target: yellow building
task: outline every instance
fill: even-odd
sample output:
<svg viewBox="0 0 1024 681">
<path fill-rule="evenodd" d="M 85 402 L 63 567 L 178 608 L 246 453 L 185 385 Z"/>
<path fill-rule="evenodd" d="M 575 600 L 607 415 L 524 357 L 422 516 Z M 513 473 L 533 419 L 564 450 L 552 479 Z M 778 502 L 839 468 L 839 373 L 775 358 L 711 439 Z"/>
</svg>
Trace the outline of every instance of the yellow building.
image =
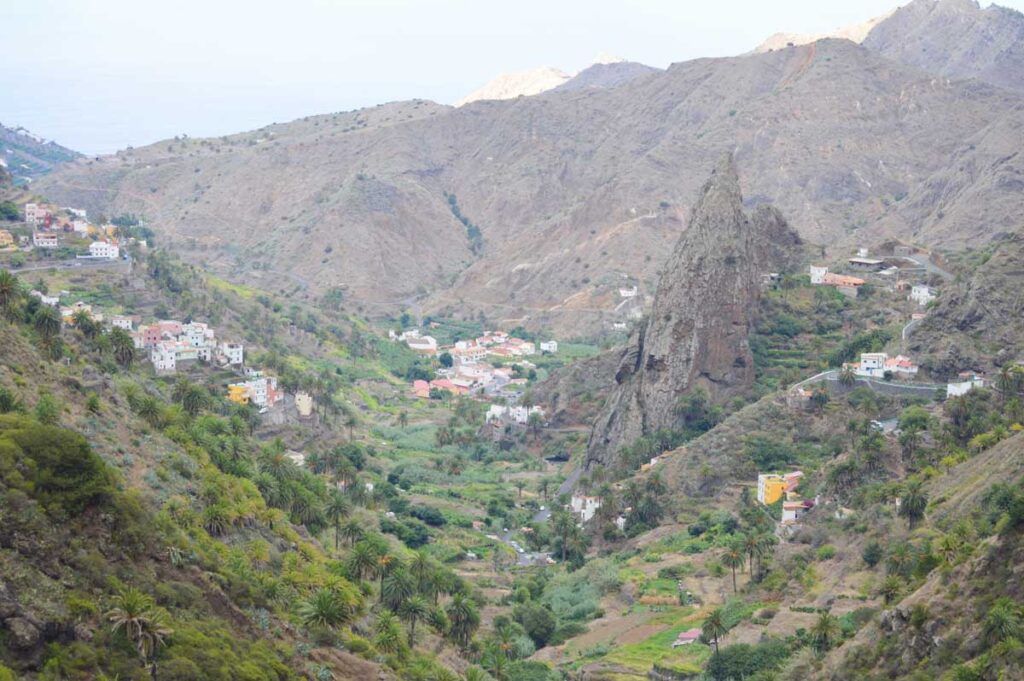
<svg viewBox="0 0 1024 681">
<path fill-rule="evenodd" d="M 766 505 L 772 504 L 780 500 L 786 492 L 787 482 L 783 476 L 772 474 L 760 474 L 758 477 L 758 490 L 757 497 L 758 501 Z"/>
<path fill-rule="evenodd" d="M 0 229 L 0 250 L 15 249 L 15 242 L 12 234 L 7 230 Z"/>
<path fill-rule="evenodd" d="M 228 386 L 228 399 L 234 403 L 246 405 L 249 404 L 249 391 L 247 386 L 243 384 L 233 384 Z"/>
<path fill-rule="evenodd" d="M 312 396 L 308 393 L 302 391 L 295 393 L 295 405 L 300 417 L 308 417 L 312 414 L 314 403 Z"/>
</svg>

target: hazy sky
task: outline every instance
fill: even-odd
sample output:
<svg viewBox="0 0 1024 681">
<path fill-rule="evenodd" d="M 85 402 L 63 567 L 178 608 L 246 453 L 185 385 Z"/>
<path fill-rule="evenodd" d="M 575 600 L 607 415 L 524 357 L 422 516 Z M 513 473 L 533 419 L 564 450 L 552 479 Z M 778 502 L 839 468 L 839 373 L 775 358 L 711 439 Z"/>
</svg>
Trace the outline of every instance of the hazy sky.
<svg viewBox="0 0 1024 681">
<path fill-rule="evenodd" d="M 573 71 L 589 64 L 600 51 L 661 67 L 690 58 L 744 53 L 773 32 L 821 32 L 881 14 L 895 6 L 894 0 L 615 0 L 521 0 L 501 2 L 479 0 L 0 0 L 0 123 L 21 126 L 85 153 L 102 153 L 186 133 L 193 136 L 220 135 L 305 116 L 418 97 L 450 103 L 500 72 L 550 65 Z M 1024 10 L 1024 0 L 1005 0 L 1001 4 Z"/>
</svg>

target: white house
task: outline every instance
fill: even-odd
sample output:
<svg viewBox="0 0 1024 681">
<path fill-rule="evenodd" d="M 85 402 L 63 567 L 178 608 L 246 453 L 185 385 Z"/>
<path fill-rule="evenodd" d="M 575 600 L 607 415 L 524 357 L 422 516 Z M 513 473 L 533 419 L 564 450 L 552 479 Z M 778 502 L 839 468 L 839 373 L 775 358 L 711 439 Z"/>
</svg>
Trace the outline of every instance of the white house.
<svg viewBox="0 0 1024 681">
<path fill-rule="evenodd" d="M 620 288 L 619 291 L 620 297 L 625 298 L 632 298 L 638 296 L 638 287 L 634 286 L 627 288 Z"/>
<path fill-rule="evenodd" d="M 546 352 L 554 354 L 558 352 L 558 342 L 554 340 L 550 340 L 548 341 L 541 341 L 539 345 L 541 352 Z"/>
<path fill-rule="evenodd" d="M 405 341 L 408 347 L 417 353 L 426 354 L 433 354 L 437 352 L 437 340 L 430 336 L 418 336 L 416 337 L 407 337 Z"/>
<path fill-rule="evenodd" d="M 495 405 L 491 404 L 487 412 L 485 418 L 485 422 L 489 422 L 503 420 L 507 420 L 522 425 L 527 423 L 530 415 L 536 413 L 543 416 L 544 412 L 542 408 L 538 406 L 528 407 L 520 405 L 513 406 Z"/>
<path fill-rule="evenodd" d="M 824 283 L 825 277 L 828 273 L 828 267 L 811 265 L 809 268 L 810 280 L 811 284 L 819 285 Z"/>
<path fill-rule="evenodd" d="M 89 224 L 86 220 L 80 219 L 76 219 L 71 222 L 72 229 L 75 233 L 80 236 L 84 236 L 88 234 L 89 230 Z"/>
<path fill-rule="evenodd" d="M 886 353 L 862 353 L 860 362 L 855 371 L 858 375 L 874 377 L 880 377 L 884 376 L 885 370 L 885 364 L 888 357 Z"/>
<path fill-rule="evenodd" d="M 37 224 L 46 220 L 47 217 L 51 215 L 50 210 L 44 205 L 33 203 L 26 203 L 24 207 L 25 218 L 25 222 L 32 224 Z"/>
<path fill-rule="evenodd" d="M 959 376 L 960 380 L 957 382 L 951 382 L 947 384 L 947 398 L 949 398 L 963 395 L 975 388 L 980 388 L 984 386 L 984 381 L 982 377 L 973 372 L 962 372 Z"/>
<path fill-rule="evenodd" d="M 120 256 L 118 245 L 104 241 L 94 241 L 89 246 L 89 254 L 91 257 L 115 260 Z"/>
<path fill-rule="evenodd" d="M 115 315 L 110 320 L 112 327 L 119 328 L 131 332 L 134 326 L 133 321 L 129 316 Z"/>
<path fill-rule="evenodd" d="M 244 358 L 244 348 L 242 344 L 224 342 L 219 346 L 220 354 L 225 360 L 227 364 L 234 366 L 239 366 L 243 364 Z"/>
<path fill-rule="evenodd" d="M 150 360 L 155 370 L 161 373 L 172 373 L 176 371 L 177 353 L 173 342 L 160 342 L 152 346 L 150 353 Z"/>
<path fill-rule="evenodd" d="M 579 495 L 573 495 L 571 498 L 570 507 L 573 513 L 580 515 L 582 522 L 587 522 L 592 518 L 601 505 L 600 498 L 595 496 Z"/>
<path fill-rule="evenodd" d="M 912 288 L 909 300 L 916 301 L 921 307 L 925 306 L 936 297 L 935 293 L 928 285 L 915 285 Z"/>
<path fill-rule="evenodd" d="M 59 238 L 54 234 L 41 233 L 37 232 L 33 234 L 33 246 L 37 248 L 48 249 L 56 249 L 59 245 Z"/>
</svg>

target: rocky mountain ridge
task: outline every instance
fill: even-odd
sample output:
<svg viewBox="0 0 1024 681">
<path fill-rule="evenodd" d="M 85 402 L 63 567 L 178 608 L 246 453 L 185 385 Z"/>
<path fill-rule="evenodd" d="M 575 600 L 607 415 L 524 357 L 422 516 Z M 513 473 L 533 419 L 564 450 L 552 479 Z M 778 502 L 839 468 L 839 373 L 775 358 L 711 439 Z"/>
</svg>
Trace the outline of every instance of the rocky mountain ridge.
<svg viewBox="0 0 1024 681">
<path fill-rule="evenodd" d="M 677 427 L 679 398 L 688 391 L 703 390 L 717 404 L 747 392 L 754 382 L 754 362 L 749 343 L 753 314 L 767 274 L 786 271 L 802 260 L 801 241 L 776 208 L 761 204 L 750 213 L 744 212 L 739 178 L 731 154 L 721 160 L 706 183 L 691 215 L 689 224 L 669 258 L 646 323 L 638 328 L 622 353 L 615 375 L 616 385 L 596 423 L 588 445 L 588 464 L 617 465 L 618 450 L 643 436 Z"/>
<path fill-rule="evenodd" d="M 482 101 L 454 109 L 426 102 L 396 103 L 359 112 L 316 117 L 222 140 L 177 140 L 66 166 L 40 186 L 49 196 L 106 213 L 131 212 L 147 216 L 185 256 L 238 280 L 306 291 L 309 296 L 337 286 L 368 315 L 394 315 L 407 310 L 547 328 L 557 333 L 594 333 L 619 322 L 617 285 L 624 275 L 649 294 L 667 257 L 663 244 L 678 238 L 707 167 L 723 149 L 732 148 L 745 172 L 747 202 L 777 204 L 804 238 L 839 251 L 893 237 L 933 246 L 959 248 L 1017 228 L 1022 171 L 1016 159 L 1024 138 L 1024 97 L 974 80 L 954 81 L 899 64 L 845 40 L 826 40 L 763 54 L 690 61 L 610 87 L 564 88 L 510 101 Z M 463 218 L 479 231 L 479 243 L 472 243 Z"/>
</svg>

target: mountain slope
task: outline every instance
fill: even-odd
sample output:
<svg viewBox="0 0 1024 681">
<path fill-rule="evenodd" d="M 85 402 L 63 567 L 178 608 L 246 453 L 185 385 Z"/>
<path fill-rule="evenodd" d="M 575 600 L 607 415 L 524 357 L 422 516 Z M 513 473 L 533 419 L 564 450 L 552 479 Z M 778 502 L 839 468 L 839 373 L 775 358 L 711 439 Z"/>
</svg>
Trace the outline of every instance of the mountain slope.
<svg viewBox="0 0 1024 681">
<path fill-rule="evenodd" d="M 0 162 L 6 166 L 14 178 L 19 181 L 29 181 L 52 171 L 60 164 L 79 158 L 81 155 L 54 142 L 40 138 L 21 127 L 11 128 L 0 125 Z"/>
<path fill-rule="evenodd" d="M 965 369 L 986 369 L 1018 360 L 1024 353 L 1024 304 L 1020 292 L 1024 276 L 1024 237 L 1018 233 L 995 244 L 990 251 L 967 263 L 959 279 L 943 293 L 930 312 L 910 337 L 909 349 L 922 357 L 926 365 L 940 375 L 950 376 Z"/>
<path fill-rule="evenodd" d="M 570 80 L 572 76 L 554 67 L 539 67 L 531 70 L 500 74 L 480 87 L 456 102 L 455 106 L 459 107 L 474 102 L 484 100 L 499 100 L 514 99 L 518 97 L 535 95 L 553 89 Z"/>
<path fill-rule="evenodd" d="M 588 462 L 615 466 L 620 448 L 657 431 L 676 427 L 678 420 L 678 398 L 686 392 L 698 389 L 705 391 L 712 401 L 719 403 L 744 393 L 754 382 L 754 364 L 748 338 L 764 274 L 783 271 L 800 256 L 799 239 L 776 209 L 761 205 L 749 215 L 744 213 L 738 176 L 731 155 L 720 161 L 701 193 L 687 229 L 668 260 L 647 323 L 638 329 L 622 354 L 615 376 L 617 384 L 596 423 L 588 445 Z"/>
<path fill-rule="evenodd" d="M 864 46 L 897 61 L 952 78 L 975 78 L 999 86 L 1024 92 L 1024 14 L 994 4 L 982 9 L 976 0 L 914 0 L 896 11 L 872 29 L 863 42 Z"/>
<path fill-rule="evenodd" d="M 40 186 L 51 196 L 112 214 L 124 211 L 145 215 L 187 256 L 240 280 L 282 271 L 297 272 L 312 291 L 346 285 L 349 298 L 372 312 L 398 312 L 419 303 L 418 310 L 549 327 L 557 331 L 588 332 L 619 319 L 617 285 L 624 273 L 650 292 L 667 255 L 664 245 L 681 234 L 689 204 L 710 165 L 728 148 L 746 170 L 744 190 L 750 204 L 773 202 L 808 241 L 843 245 L 859 242 L 858 232 L 899 210 L 892 236 L 916 235 L 934 245 L 960 242 L 962 232 L 982 240 L 1014 210 L 1014 186 L 951 161 L 971 137 L 998 128 L 1006 157 L 1023 144 L 1008 135 L 1024 121 L 1024 101 L 1019 95 L 974 82 L 939 82 L 928 74 L 895 64 L 847 41 L 830 40 L 772 53 L 686 62 L 616 87 L 551 92 L 509 101 L 489 101 L 455 109 L 422 103 L 398 103 L 370 110 L 297 122 L 275 137 L 253 133 L 220 140 L 180 140 L 67 166 Z M 983 219 L 967 212 L 936 213 L 921 186 L 941 176 L 972 202 L 992 209 Z M 483 234 L 480 246 L 471 245 L 465 225 L 453 214 L 455 208 Z"/>
<path fill-rule="evenodd" d="M 597 63 L 581 71 L 570 79 L 557 87 L 557 91 L 577 90 L 591 88 L 610 88 L 622 85 L 636 78 L 659 72 L 659 69 L 635 62 L 618 61 L 607 63 Z"/>
</svg>

